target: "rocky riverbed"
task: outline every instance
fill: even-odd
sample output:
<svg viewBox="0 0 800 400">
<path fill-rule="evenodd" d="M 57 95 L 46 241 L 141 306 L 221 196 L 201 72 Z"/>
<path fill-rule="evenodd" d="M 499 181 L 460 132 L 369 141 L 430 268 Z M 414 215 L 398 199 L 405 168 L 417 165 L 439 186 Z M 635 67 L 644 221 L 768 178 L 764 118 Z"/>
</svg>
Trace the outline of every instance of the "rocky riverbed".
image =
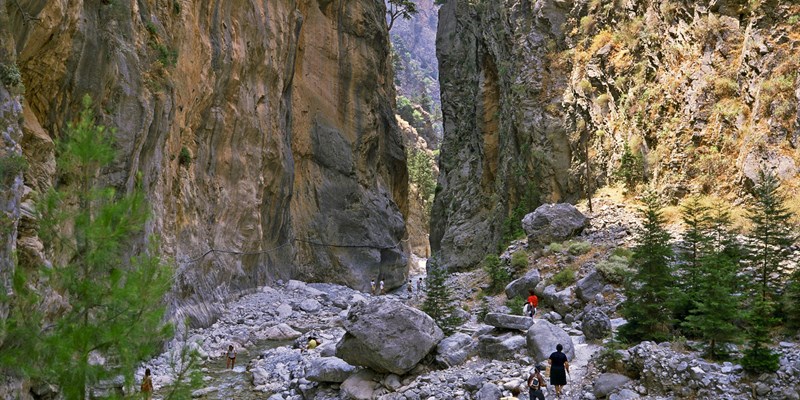
<svg viewBox="0 0 800 400">
<path fill-rule="evenodd" d="M 564 398 L 580 400 L 677 399 L 799 399 L 800 351 L 797 340 L 775 343 L 773 347 L 782 354 L 780 370 L 773 374 L 749 375 L 735 362 L 712 363 L 701 359 L 701 345 L 690 341 L 678 343 L 643 343 L 627 349 L 617 349 L 611 339 L 623 321 L 616 312 L 624 297 L 618 284 L 612 282 L 598 269 L 615 247 L 626 244 L 636 220 L 628 209 L 599 202 L 592 226 L 576 239 L 591 244 L 593 249 L 581 254 L 552 246 L 534 250 L 527 269 L 500 294 L 486 296 L 489 314 L 482 321 L 476 294 L 486 283 L 485 272 L 478 270 L 452 274 L 447 282 L 461 302 L 463 323 L 452 336 L 445 337 L 427 316 L 416 309 L 423 299 L 415 286 L 410 294 L 404 286 L 386 295 L 374 296 L 337 285 L 290 281 L 241 295 L 238 299 L 222 306 L 226 313 L 210 327 L 186 331 L 185 340 L 171 343 L 173 349 L 183 346 L 196 350 L 202 359 L 203 386 L 193 393 L 197 399 L 267 399 L 271 400 L 340 399 L 434 400 L 439 399 L 496 400 L 524 382 L 533 365 L 542 364 L 557 343 L 563 343 L 572 365 Z M 174 380 L 174 353 L 169 351 L 141 366 L 139 380 L 146 366 L 153 370 L 157 399 Z M 533 287 L 541 299 L 539 312 L 534 320 L 512 314 L 506 299 L 522 294 Z M 551 282 L 553 274 L 568 267 L 576 268 L 576 281 L 563 288 Z M 237 349 L 236 367 L 226 370 L 224 353 L 230 344 Z M 513 252 L 526 248 L 527 240 L 515 242 L 503 258 L 510 261 Z M 310 335 L 321 339 L 322 344 L 314 350 L 303 349 Z M 741 349 L 731 345 L 729 350 L 734 354 Z M 555 394 L 549 387 L 548 399 Z"/>
</svg>

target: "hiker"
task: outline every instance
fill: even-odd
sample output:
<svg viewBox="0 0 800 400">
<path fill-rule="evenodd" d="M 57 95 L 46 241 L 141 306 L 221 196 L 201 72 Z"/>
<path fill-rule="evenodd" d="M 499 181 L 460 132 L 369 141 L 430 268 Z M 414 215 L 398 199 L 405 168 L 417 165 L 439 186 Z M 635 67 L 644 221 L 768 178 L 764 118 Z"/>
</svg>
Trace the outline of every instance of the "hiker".
<svg viewBox="0 0 800 400">
<path fill-rule="evenodd" d="M 409 294 L 409 298 L 410 300 L 413 296 L 413 286 L 412 281 L 410 278 L 407 285 L 408 296 Z"/>
<path fill-rule="evenodd" d="M 380 294 L 382 295 L 386 294 L 384 282 L 384 280 L 381 280 L 379 284 L 380 286 Z"/>
<path fill-rule="evenodd" d="M 534 317 L 537 311 L 538 305 L 538 298 L 535 294 L 533 290 L 529 290 L 529 295 L 527 301 L 528 305 L 529 305 L 528 309 L 529 315 L 532 319 Z"/>
<path fill-rule="evenodd" d="M 538 365 L 535 366 L 528 379 L 527 384 L 529 388 L 529 400 L 546 400 L 542 389 L 547 385 L 544 379 L 541 374 L 541 369 Z"/>
<path fill-rule="evenodd" d="M 374 278 L 372 281 L 371 279 L 370 288 L 371 286 L 370 293 L 373 295 L 377 294 L 376 293 L 376 284 Z"/>
<path fill-rule="evenodd" d="M 141 391 L 145 400 L 149 400 L 152 398 L 153 384 L 152 385 L 151 370 L 148 368 L 146 368 L 144 377 L 142 381 L 141 387 Z"/>
<path fill-rule="evenodd" d="M 321 340 L 317 339 L 315 336 L 311 336 L 308 341 L 307 345 L 307 349 L 310 350 L 314 349 L 322 343 Z"/>
<path fill-rule="evenodd" d="M 563 347 L 560 343 L 556 347 L 556 352 L 552 353 L 549 358 L 548 361 L 550 365 L 550 384 L 555 387 L 556 396 L 561 396 L 562 388 L 567 382 L 567 377 L 566 375 L 569 371 L 569 363 L 566 355 L 562 352 Z"/>
<path fill-rule="evenodd" d="M 228 368 L 233 369 L 235 362 L 237 352 L 235 350 L 233 345 L 229 345 L 228 350 L 226 354 L 226 368 Z"/>
<path fill-rule="evenodd" d="M 417 282 L 417 291 L 419 295 L 422 291 L 423 285 L 423 279 L 420 277 Z"/>
</svg>

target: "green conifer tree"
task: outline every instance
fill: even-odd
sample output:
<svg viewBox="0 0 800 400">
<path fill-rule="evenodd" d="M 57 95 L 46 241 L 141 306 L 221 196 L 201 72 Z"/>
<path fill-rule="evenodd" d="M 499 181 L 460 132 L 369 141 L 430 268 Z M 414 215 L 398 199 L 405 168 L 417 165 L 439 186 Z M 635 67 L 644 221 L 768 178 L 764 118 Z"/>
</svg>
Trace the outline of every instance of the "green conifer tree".
<svg viewBox="0 0 800 400">
<path fill-rule="evenodd" d="M 800 330 L 800 267 L 793 272 L 789 281 L 786 286 L 784 297 L 784 308 L 787 316 L 786 327 L 793 332 Z"/>
<path fill-rule="evenodd" d="M 131 385 L 136 364 L 154 354 L 161 342 L 171 335 L 171 327 L 164 323 L 163 297 L 171 284 L 172 270 L 159 259 L 154 238 L 145 250 L 130 255 L 132 240 L 142 232 L 150 212 L 141 188 L 137 187 L 129 193 L 123 194 L 101 184 L 100 171 L 114 159 L 110 131 L 95 124 L 90 97 L 85 96 L 79 122 L 70 125 L 59 143 L 57 159 L 59 178 L 55 187 L 43 196 L 38 205 L 41 236 L 53 261 L 52 268 L 41 268 L 18 277 L 18 287 L 27 287 L 26 282 L 38 281 L 60 296 L 66 305 L 53 316 L 42 317 L 38 296 L 26 294 L 17 298 L 16 314 L 10 315 L 6 333 L 16 339 L 5 343 L 0 362 L 4 370 L 40 381 L 57 383 L 66 399 L 84 400 L 89 388 L 100 381 L 123 375 Z M 19 313 L 27 309 L 36 311 L 30 314 Z"/>
<path fill-rule="evenodd" d="M 762 301 L 772 301 L 777 300 L 776 294 L 778 290 L 782 286 L 786 276 L 780 264 L 789 258 L 791 253 L 790 247 L 796 242 L 797 237 L 791 224 L 793 214 L 785 205 L 785 198 L 779 191 L 779 179 L 770 171 L 759 171 L 760 182 L 754 188 L 754 196 L 755 200 L 748 210 L 748 219 L 752 222 L 753 228 L 749 236 L 749 258 L 755 271 L 753 281 L 757 286 L 758 293 Z"/>
<path fill-rule="evenodd" d="M 759 296 L 755 296 L 754 303 L 750 309 L 747 318 L 749 325 L 747 330 L 748 348 L 744 351 L 744 355 L 741 361 L 743 368 L 747 371 L 755 373 L 772 372 L 776 371 L 779 367 L 780 354 L 774 352 L 766 346 L 770 339 L 770 328 L 776 325 L 778 321 L 773 316 L 775 312 L 775 304 Z"/>
<path fill-rule="evenodd" d="M 459 318 L 455 314 L 456 307 L 452 292 L 446 284 L 447 272 L 436 264 L 434 257 L 428 260 L 426 284 L 426 297 L 422 305 L 422 310 L 426 313 L 433 319 L 446 335 L 452 334 L 460 322 Z"/>
<path fill-rule="evenodd" d="M 644 198 L 646 207 L 643 211 L 643 226 L 638 231 L 638 237 L 631 262 L 635 273 L 626 280 L 626 299 L 622 305 L 621 313 L 627 319 L 627 323 L 620 327 L 620 335 L 629 342 L 634 342 L 646 340 L 663 341 L 669 338 L 673 322 L 672 311 L 669 305 L 674 293 L 675 282 L 671 274 L 670 261 L 672 254 L 669 234 L 664 228 L 664 221 L 655 194 L 649 192 Z"/>
<path fill-rule="evenodd" d="M 730 213 L 719 205 L 712 214 L 709 221 L 711 229 L 703 234 L 702 242 L 709 241 L 705 251 L 697 258 L 697 271 L 694 288 L 697 288 L 692 298 L 692 307 L 682 326 L 708 343 L 707 354 L 711 359 L 716 359 L 720 354 L 718 349 L 720 344 L 738 341 L 741 336 L 741 329 L 735 324 L 742 319 L 741 299 L 735 295 L 742 292 L 740 279 L 738 278 L 739 266 L 742 252 L 731 228 Z"/>
<path fill-rule="evenodd" d="M 685 229 L 678 254 L 679 258 L 679 286 L 681 290 L 675 295 L 675 318 L 682 323 L 691 312 L 700 290 L 701 259 L 708 254 L 711 240 L 709 235 L 710 221 L 710 209 L 701 203 L 698 197 L 692 197 L 685 202 L 681 208 L 682 219 Z M 684 327 L 690 328 L 691 324 Z"/>
</svg>

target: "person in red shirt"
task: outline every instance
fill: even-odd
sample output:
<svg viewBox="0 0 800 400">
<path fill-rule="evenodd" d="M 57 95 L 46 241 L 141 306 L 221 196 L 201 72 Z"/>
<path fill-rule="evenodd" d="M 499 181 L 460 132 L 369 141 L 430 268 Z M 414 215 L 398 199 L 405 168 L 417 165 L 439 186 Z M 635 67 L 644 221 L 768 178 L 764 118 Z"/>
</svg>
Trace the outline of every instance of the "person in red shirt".
<svg viewBox="0 0 800 400">
<path fill-rule="evenodd" d="M 533 318 L 537 311 L 538 305 L 538 298 L 535 294 L 533 290 L 529 290 L 529 295 L 527 301 L 529 305 L 529 315 L 532 319 Z"/>
</svg>

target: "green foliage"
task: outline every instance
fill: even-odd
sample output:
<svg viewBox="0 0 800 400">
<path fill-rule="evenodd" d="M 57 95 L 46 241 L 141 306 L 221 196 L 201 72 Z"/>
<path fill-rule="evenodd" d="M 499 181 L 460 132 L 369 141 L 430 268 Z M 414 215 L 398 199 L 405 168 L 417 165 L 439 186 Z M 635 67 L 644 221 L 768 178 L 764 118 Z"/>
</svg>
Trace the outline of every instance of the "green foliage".
<svg viewBox="0 0 800 400">
<path fill-rule="evenodd" d="M 633 189 L 637 183 L 643 181 L 643 162 L 640 154 L 634 154 L 626 141 L 623 150 L 623 154 L 620 160 L 620 165 L 614 175 L 625 184 L 628 189 Z"/>
<path fill-rule="evenodd" d="M 570 255 L 576 256 L 580 255 L 585 254 L 590 251 L 592 247 L 591 243 L 584 241 L 570 241 L 566 243 L 567 245 L 568 251 Z"/>
<path fill-rule="evenodd" d="M 796 242 L 797 237 L 791 225 L 793 214 L 785 205 L 786 199 L 779 191 L 779 181 L 773 172 L 761 170 L 759 174 L 760 181 L 754 188 L 754 203 L 750 205 L 747 216 L 753 227 L 749 235 L 748 247 L 749 259 L 756 272 L 753 281 L 759 288 L 760 295 L 763 301 L 777 299 L 776 294 L 786 277 L 785 273 L 780 264 L 791 257 L 791 246 Z"/>
<path fill-rule="evenodd" d="M 182 6 L 179 0 L 173 0 L 172 5 L 174 14 L 179 15 L 181 14 L 182 10 Z"/>
<path fill-rule="evenodd" d="M 25 158 L 20 154 L 12 153 L 7 155 L 0 157 L 0 188 L 7 188 L 12 184 L 15 178 L 26 171 L 28 167 L 28 164 Z"/>
<path fill-rule="evenodd" d="M 609 342 L 604 345 L 598 356 L 598 363 L 604 367 L 606 371 L 614 371 L 620 373 L 626 373 L 625 368 L 624 357 L 620 351 L 625 349 L 624 344 L 612 338 Z"/>
<path fill-rule="evenodd" d="M 627 323 L 619 328 L 619 332 L 622 338 L 630 342 L 636 342 L 646 340 L 663 341 L 669 338 L 672 325 L 672 315 L 669 304 L 674 294 L 674 281 L 669 263 L 672 256 L 669 233 L 664 228 L 664 219 L 661 213 L 657 198 L 654 193 L 647 193 L 644 198 L 646 208 L 642 211 L 643 225 L 637 232 L 637 241 L 632 259 L 634 273 L 626 282 L 626 299 L 622 305 L 621 314 L 627 319 Z"/>
<path fill-rule="evenodd" d="M 511 259 L 511 265 L 514 271 L 518 272 L 526 270 L 528 266 L 528 253 L 524 250 L 519 250 L 512 254 Z"/>
<path fill-rule="evenodd" d="M 608 259 L 598 263 L 596 268 L 608 282 L 619 284 L 623 283 L 626 277 L 630 275 L 633 271 L 630 267 L 630 263 L 629 259 L 623 256 L 615 255 L 611 255 Z"/>
<path fill-rule="evenodd" d="M 425 292 L 426 290 L 426 297 L 422 305 L 422 310 L 426 313 L 433 319 L 446 335 L 452 334 L 460 322 L 455 313 L 456 304 L 451 289 L 447 286 L 446 281 L 447 275 L 446 271 L 438 266 L 434 258 L 430 258 L 428 262 Z"/>
<path fill-rule="evenodd" d="M 796 269 L 788 282 L 784 294 L 784 308 L 786 311 L 786 327 L 791 331 L 797 332 L 800 328 L 800 269 Z"/>
<path fill-rule="evenodd" d="M 190 165 L 192 160 L 192 156 L 190 152 L 187 147 L 186 148 L 185 146 L 181 148 L 178 159 L 179 161 L 179 165 L 186 166 Z"/>
<path fill-rule="evenodd" d="M 387 0 L 387 15 L 389 19 L 388 30 L 391 30 L 397 18 L 409 19 L 418 12 L 416 4 L 413 0 Z"/>
<path fill-rule="evenodd" d="M 0 63 L 0 81 L 4 85 L 8 87 L 15 87 L 22 84 L 22 77 L 20 72 L 16 64 L 10 64 Z"/>
<path fill-rule="evenodd" d="M 772 352 L 766 345 L 770 339 L 769 335 L 770 327 L 774 326 L 778 321 L 772 317 L 775 311 L 775 305 L 768 300 L 764 300 L 760 297 L 757 297 L 748 315 L 748 328 L 747 332 L 748 342 L 748 347 L 745 351 L 741 363 L 743 367 L 746 371 L 756 373 L 775 372 L 779 367 L 780 354 Z"/>
<path fill-rule="evenodd" d="M 701 210 L 701 214 L 692 214 L 687 212 L 684 216 L 684 221 L 700 222 L 707 225 L 697 232 L 696 243 L 702 246 L 697 255 L 692 286 L 685 286 L 684 290 L 691 290 L 689 297 L 691 302 L 682 327 L 707 343 L 707 355 L 714 360 L 720 355 L 718 345 L 729 342 L 738 342 L 741 336 L 741 329 L 736 325 L 742 318 L 742 301 L 735 293 L 741 293 L 742 287 L 739 276 L 739 263 L 742 256 L 742 252 L 731 227 L 730 213 L 724 207 L 716 207 L 713 213 L 708 209 L 694 207 L 694 210 Z M 687 227 L 685 241 L 696 228 Z M 684 209 L 690 212 L 692 208 L 688 207 Z"/>
<path fill-rule="evenodd" d="M 682 222 L 685 228 L 683 239 L 680 243 L 678 254 L 678 285 L 681 290 L 677 291 L 674 301 L 675 315 L 678 320 L 684 320 L 688 315 L 700 293 L 701 258 L 711 251 L 711 238 L 709 234 L 711 217 L 710 208 L 700 203 L 699 197 L 691 197 L 681 207 Z"/>
<path fill-rule="evenodd" d="M 526 302 L 526 300 L 518 296 L 513 298 L 506 301 L 506 306 L 508 306 L 512 315 L 523 315 L 523 308 Z"/>
<path fill-rule="evenodd" d="M 122 375 L 128 384 L 133 383 L 133 372 L 137 364 L 157 351 L 162 341 L 171 335 L 171 327 L 163 324 L 164 308 L 162 300 L 171 283 L 173 269 L 163 264 L 157 254 L 156 240 L 151 238 L 147 250 L 130 255 L 128 241 L 141 233 L 149 216 L 149 209 L 140 186 L 125 195 L 100 185 L 99 172 L 114 159 L 109 130 L 95 124 L 90 98 L 86 95 L 78 122 L 70 124 L 58 146 L 57 164 L 60 175 L 56 186 L 42 196 L 37 206 L 40 224 L 40 236 L 55 255 L 53 268 L 18 269 L 14 284 L 18 295 L 2 328 L 5 338 L 0 358 L 0 368 L 12 374 L 29 377 L 33 380 L 58 384 L 66 399 L 84 399 L 88 388 L 100 381 Z M 69 305 L 45 325 L 40 296 L 30 288 L 29 282 L 47 283 L 49 291 L 60 294 Z M 97 365 L 88 360 L 93 353 L 110 360 L 104 365 Z"/>
<path fill-rule="evenodd" d="M 482 297 L 481 295 L 479 307 L 477 310 L 477 316 L 478 322 L 482 322 L 490 311 L 489 297 L 483 292 L 479 292 L 484 295 Z"/>
<path fill-rule="evenodd" d="M 564 251 L 564 246 L 562 243 L 554 242 L 549 244 L 547 248 L 549 252 L 554 253 L 560 253 Z"/>
<path fill-rule="evenodd" d="M 165 400 L 181 400 L 194 398 L 191 393 L 203 384 L 203 375 L 200 369 L 202 358 L 196 348 L 188 343 L 188 329 L 184 328 L 180 337 L 180 341 L 175 342 L 176 348 L 171 349 L 168 364 L 171 371 L 171 375 L 174 379 L 171 384 L 162 389 Z M 184 323 L 184 327 L 188 326 L 188 323 Z"/>
<path fill-rule="evenodd" d="M 560 288 L 564 288 L 572 284 L 576 281 L 576 277 L 575 270 L 571 266 L 560 271 L 552 276 L 550 282 L 556 285 Z"/>
<path fill-rule="evenodd" d="M 714 80 L 713 85 L 715 95 L 720 99 L 728 97 L 735 96 L 739 89 L 738 83 L 730 78 L 724 77 L 719 77 Z"/>
<path fill-rule="evenodd" d="M 172 67 L 177 64 L 178 54 L 177 50 L 171 49 L 163 44 L 159 43 L 155 43 L 153 46 L 157 53 L 157 60 L 165 67 Z"/>
<path fill-rule="evenodd" d="M 494 254 L 491 254 L 486 256 L 483 262 L 483 268 L 487 273 L 490 279 L 490 283 L 491 285 L 489 289 L 493 294 L 503 289 L 511 280 L 511 276 L 509 272 L 502 264 L 498 256 Z"/>
<path fill-rule="evenodd" d="M 145 23 L 145 27 L 148 32 L 153 35 L 155 35 L 157 32 L 157 28 L 155 24 L 153 22 L 149 21 Z"/>
</svg>

